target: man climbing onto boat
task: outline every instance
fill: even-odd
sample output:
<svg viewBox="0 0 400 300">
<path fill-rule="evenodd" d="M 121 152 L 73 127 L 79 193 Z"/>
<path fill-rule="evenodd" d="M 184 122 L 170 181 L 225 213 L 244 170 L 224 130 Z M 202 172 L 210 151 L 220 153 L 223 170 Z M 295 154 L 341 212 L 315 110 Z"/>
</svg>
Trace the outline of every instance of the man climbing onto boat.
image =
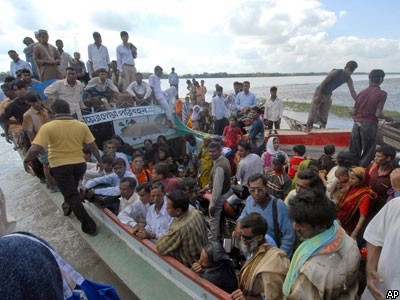
<svg viewBox="0 0 400 300">
<path fill-rule="evenodd" d="M 351 96 L 355 101 L 357 95 L 355 90 L 351 76 L 358 65 L 355 61 L 350 61 L 346 64 L 344 69 L 333 69 L 326 77 L 316 89 L 314 93 L 308 118 L 307 123 L 306 130 L 307 132 L 311 131 L 314 123 L 320 122 L 321 128 L 325 128 L 327 124 L 329 111 L 332 103 L 332 92 L 339 87 L 344 83 L 347 83 Z"/>
</svg>

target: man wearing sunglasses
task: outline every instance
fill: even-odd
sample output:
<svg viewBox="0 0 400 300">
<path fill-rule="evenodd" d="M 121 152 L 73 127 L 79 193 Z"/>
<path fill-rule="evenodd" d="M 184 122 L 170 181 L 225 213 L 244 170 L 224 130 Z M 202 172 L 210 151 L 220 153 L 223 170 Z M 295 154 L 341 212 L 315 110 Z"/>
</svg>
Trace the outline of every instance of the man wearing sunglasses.
<svg viewBox="0 0 400 300">
<path fill-rule="evenodd" d="M 234 236 L 238 239 L 242 220 L 251 213 L 255 212 L 264 217 L 268 224 L 268 233 L 275 241 L 280 249 L 281 249 L 290 257 L 292 253 L 293 244 L 295 236 L 293 230 L 291 221 L 290 221 L 287 208 L 283 201 L 272 196 L 267 193 L 267 179 L 261 174 L 254 174 L 248 178 L 248 184 L 250 195 L 247 199 L 246 203 L 241 215 L 238 219 Z"/>
<path fill-rule="evenodd" d="M 240 222 L 240 248 L 245 256 L 251 255 L 251 257 L 241 269 L 239 279 L 239 289 L 233 292 L 230 297 L 234 300 L 247 299 L 272 299 L 283 299 L 282 289 L 283 283 L 290 264 L 285 253 L 281 250 L 272 246 L 266 242 L 264 237 L 268 230 L 268 225 L 264 217 L 257 213 L 250 213 Z"/>
</svg>

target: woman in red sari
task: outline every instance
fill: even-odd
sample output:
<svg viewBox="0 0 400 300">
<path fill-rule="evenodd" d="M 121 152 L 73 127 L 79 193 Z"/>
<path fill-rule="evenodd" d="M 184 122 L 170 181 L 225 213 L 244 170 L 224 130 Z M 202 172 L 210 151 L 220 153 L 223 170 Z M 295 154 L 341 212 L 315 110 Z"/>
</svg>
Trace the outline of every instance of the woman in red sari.
<svg viewBox="0 0 400 300">
<path fill-rule="evenodd" d="M 337 218 L 345 230 L 352 238 L 356 240 L 360 232 L 362 232 L 368 212 L 371 199 L 374 194 L 370 187 L 368 186 L 367 177 L 368 175 L 365 169 L 361 167 L 354 167 L 349 172 L 349 183 L 342 190 L 338 197 L 336 205 L 337 209 Z"/>
</svg>

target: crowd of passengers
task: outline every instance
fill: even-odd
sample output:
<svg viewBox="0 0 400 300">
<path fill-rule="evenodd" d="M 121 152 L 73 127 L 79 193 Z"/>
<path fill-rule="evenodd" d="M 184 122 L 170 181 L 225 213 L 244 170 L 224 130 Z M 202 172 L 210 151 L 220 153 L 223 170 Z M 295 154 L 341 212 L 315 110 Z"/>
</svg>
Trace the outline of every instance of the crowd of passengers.
<svg viewBox="0 0 400 300">
<path fill-rule="evenodd" d="M 264 115 L 257 103 L 248 81 L 234 83 L 234 93 L 224 96 L 222 87 L 217 84 L 211 105 L 205 101 L 206 88 L 195 80 L 187 82 L 188 95 L 183 102 L 175 101 L 178 86 L 171 84 L 170 94 L 160 89 L 161 67 L 157 66 L 150 82 L 151 88 L 140 97 L 130 94 L 134 103 L 151 102 L 150 95 L 164 108 L 172 128 L 172 110 L 188 127 L 215 135 L 206 135 L 201 139 L 188 132 L 184 138 L 186 148 L 183 154 L 162 135 L 154 142 L 145 139 L 143 148 L 133 148 L 116 135 L 103 143 L 101 156 L 102 168 L 98 168 L 93 146 L 84 148 L 86 171 L 80 184 L 81 201 L 103 199 L 106 206 L 116 215 L 127 231 L 141 239 L 148 239 L 154 242 L 160 255 L 169 255 L 230 294 L 232 299 L 352 299 L 363 296 L 363 299 L 382 298 L 387 291 L 398 289 L 399 280 L 397 265 L 400 225 L 399 218 L 400 172 L 395 150 L 389 146 L 377 147 L 373 161 L 366 168 L 358 166 L 348 152 L 335 153 L 335 145 L 327 144 L 318 160 L 308 157 L 305 145 L 296 145 L 288 154 L 280 148 L 278 136 L 270 136 L 266 144 L 264 130 L 279 130 L 282 111 L 281 101 L 277 101 L 277 88 L 271 88 L 271 97 L 265 104 Z M 2 102 L 0 119 L 7 141 L 16 141 L 15 146 L 26 152 L 42 125 L 51 120 L 52 112 L 30 88 L 36 84 L 29 69 L 22 69 L 17 75 L 22 78 L 8 78 L 2 88 L 7 99 Z M 79 119 L 81 115 L 83 89 L 78 81 L 81 72 L 70 66 L 65 66 L 65 80 L 55 81 L 45 89 L 45 96 L 64 97 L 69 106 L 69 111 Z M 40 56 L 46 54 L 42 48 L 48 46 L 48 32 L 38 31 L 39 47 L 32 54 L 42 81 L 62 78 L 58 65 L 63 46 L 62 42 L 48 54 L 55 53 L 54 63 L 46 64 Z M 236 266 L 222 245 L 221 215 L 232 210 L 236 213 L 236 228 L 230 234 L 235 248 L 239 249 L 243 260 L 238 277 L 235 271 Z M 85 88 L 89 94 L 95 94 L 97 87 L 107 88 L 100 91 L 101 98 L 120 91 L 109 78 L 109 65 L 94 70 L 92 61 L 90 74 L 93 86 L 88 82 Z M 58 187 L 49 166 L 47 152 L 42 152 L 30 165 L 36 175 L 47 185 L 51 192 L 58 192 Z M 231 202 L 234 185 L 242 186 L 241 195 L 245 204 L 241 211 Z M 134 58 L 137 49 L 129 42 L 127 33 L 121 31 L 122 49 Z M 207 211 L 199 210 L 198 197 L 209 192 L 209 203 Z M 141 85 L 143 80 L 135 70 L 130 82 L 124 81 L 124 92 L 133 83 Z M 103 49 L 100 34 L 94 33 L 95 42 L 89 49 Z M 134 66 L 126 62 L 119 67 L 125 74 L 132 73 Z M 63 89 L 65 83 L 77 90 L 77 94 L 67 94 Z M 251 124 L 247 139 L 243 141 L 244 127 Z M 72 212 L 68 204 L 64 202 L 63 209 L 66 216 Z M 20 61 L 15 51 L 9 55 L 17 65 Z"/>
</svg>

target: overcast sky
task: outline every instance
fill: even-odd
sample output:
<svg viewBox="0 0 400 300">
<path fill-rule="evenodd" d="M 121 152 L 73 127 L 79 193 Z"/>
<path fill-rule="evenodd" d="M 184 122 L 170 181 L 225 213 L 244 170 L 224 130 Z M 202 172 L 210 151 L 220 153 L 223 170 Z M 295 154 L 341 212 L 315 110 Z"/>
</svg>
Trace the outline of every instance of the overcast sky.
<svg viewBox="0 0 400 300">
<path fill-rule="evenodd" d="M 211 0 L 151 0 L 147 1 L 127 0 L 108 1 L 76 0 L 62 1 L 34 0 L 1 0 L 0 37 L 0 71 L 8 71 L 10 62 L 7 51 L 14 48 L 25 61 L 22 40 L 26 35 L 34 38 L 33 31 L 47 28 L 50 37 L 49 42 L 54 45 L 56 39 L 62 39 L 65 45 L 64 50 L 72 55 L 74 51 L 80 51 L 83 61 L 87 60 L 87 45 L 93 42 L 92 34 L 95 30 L 101 33 L 104 45 L 108 48 L 112 60 L 116 58 L 115 49 L 121 42 L 119 33 L 122 29 L 130 33 L 130 40 L 138 49 L 137 70 L 151 72 L 155 65 L 161 65 L 167 73 L 173 65 L 178 74 L 210 72 L 324 72 L 341 67 L 349 60 L 356 60 L 359 65 L 358 71 L 368 72 L 374 68 L 380 68 L 387 72 L 400 71 L 400 39 L 399 22 L 400 0 L 371 1 L 367 0 L 234 0 L 227 1 Z"/>
</svg>

